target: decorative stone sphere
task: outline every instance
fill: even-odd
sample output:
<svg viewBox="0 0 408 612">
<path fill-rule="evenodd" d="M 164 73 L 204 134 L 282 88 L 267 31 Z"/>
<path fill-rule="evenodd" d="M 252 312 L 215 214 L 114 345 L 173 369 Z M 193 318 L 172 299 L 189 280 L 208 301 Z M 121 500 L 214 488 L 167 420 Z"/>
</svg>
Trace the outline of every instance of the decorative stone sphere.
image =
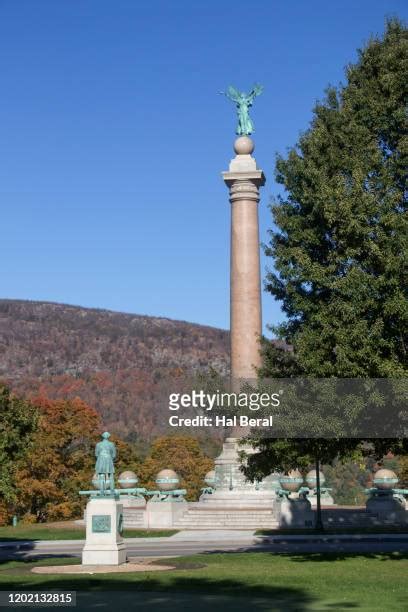
<svg viewBox="0 0 408 612">
<path fill-rule="evenodd" d="M 388 490 L 393 489 L 399 480 L 397 476 L 394 471 L 387 469 L 383 468 L 374 473 L 373 484 L 379 489 L 384 490 Z"/>
<path fill-rule="evenodd" d="M 125 489 L 132 488 L 136 487 L 138 482 L 138 478 L 134 471 L 126 470 L 120 474 L 118 478 L 118 482 L 120 486 L 120 488 Z"/>
<path fill-rule="evenodd" d="M 211 470 L 205 475 L 204 480 L 204 482 L 210 487 L 215 487 L 216 479 L 215 474 L 215 470 Z"/>
<path fill-rule="evenodd" d="M 157 475 L 155 481 L 160 491 L 168 491 L 173 490 L 178 488 L 180 481 L 179 477 L 175 471 L 171 469 L 162 469 Z"/>
<path fill-rule="evenodd" d="M 93 478 L 92 479 L 92 484 L 96 490 L 100 490 L 101 488 L 101 482 L 97 474 L 94 474 Z M 109 489 L 111 486 L 111 480 L 108 478 L 106 478 L 105 481 L 105 489 Z"/>
<path fill-rule="evenodd" d="M 316 486 L 316 470 L 312 468 L 307 474 L 305 478 L 306 482 L 308 485 L 310 489 L 315 488 Z M 320 482 L 320 486 L 324 485 L 326 479 L 322 471 L 319 471 Z"/>
<path fill-rule="evenodd" d="M 303 482 L 303 478 L 302 475 L 298 469 L 294 469 L 287 474 L 282 475 L 279 480 L 281 487 L 285 490 L 291 492 L 297 492 L 300 488 Z"/>
<path fill-rule="evenodd" d="M 248 136 L 240 136 L 235 140 L 234 145 L 234 150 L 237 155 L 249 155 L 253 152 L 255 147 L 252 139 Z"/>
</svg>

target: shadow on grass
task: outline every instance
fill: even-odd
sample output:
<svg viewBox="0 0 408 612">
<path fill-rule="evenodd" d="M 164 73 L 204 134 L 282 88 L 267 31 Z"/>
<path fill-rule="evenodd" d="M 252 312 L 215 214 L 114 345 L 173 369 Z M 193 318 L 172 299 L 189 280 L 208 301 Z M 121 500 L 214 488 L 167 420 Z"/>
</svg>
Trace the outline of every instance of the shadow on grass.
<svg viewBox="0 0 408 612">
<path fill-rule="evenodd" d="M 290 554 L 291 560 L 295 562 L 323 562 L 343 560 L 352 558 L 373 559 L 381 561 L 404 561 L 408 560 L 408 553 L 400 553 L 396 551 L 395 552 L 377 553 L 349 553 L 345 552 L 331 553 L 318 553 L 296 554 Z"/>
<path fill-rule="evenodd" d="M 23 559 L 13 562 L 13 567 L 0 571 L 3 578 L 0 589 L 5 589 L 9 585 L 14 590 L 42 590 L 47 591 L 59 589 L 77 591 L 77 611 L 124 609 L 156 610 L 160 608 L 160 612 L 172 612 L 176 610 L 238 612 L 250 610 L 256 612 L 278 611 L 303 612 L 314 609 L 329 610 L 349 610 L 360 609 L 360 602 L 351 600 L 336 601 L 337 592 L 330 602 L 323 601 L 308 590 L 296 585 L 296 575 L 290 586 L 273 584 L 274 578 L 272 572 L 269 579 L 270 583 L 251 585 L 238 577 L 200 576 L 199 573 L 202 563 L 195 564 L 191 558 L 171 559 L 177 569 L 155 575 L 150 572 L 130 575 L 124 574 L 104 576 L 70 575 L 34 575 L 30 573 L 31 566 L 38 564 L 31 559 Z M 314 562 L 328 562 L 352 558 L 400 561 L 408 559 L 408 554 L 388 553 L 382 554 L 360 553 L 312 553 L 293 555 L 285 553 L 269 553 L 271 557 L 290 557 L 295 563 Z M 69 556 L 45 554 L 37 557 L 37 561 L 41 556 L 41 564 L 65 564 L 79 561 Z M 198 575 L 183 575 L 182 570 L 194 569 L 193 564 L 198 571 Z M 235 552 L 220 551 L 223 556 L 235 556 Z M 168 563 L 169 559 L 164 559 L 157 562 Z M 215 553 L 209 552 L 204 555 L 210 557 Z"/>
<path fill-rule="evenodd" d="M 31 574 L 27 575 L 28 568 L 24 568 L 27 579 L 25 582 L 23 573 L 10 574 L 10 583 L 13 577 L 18 578 L 18 583 L 14 582 L 12 589 L 25 590 L 38 590 L 47 591 L 60 589 L 77 591 L 77 603 L 76 610 L 89 610 L 94 608 L 99 610 L 118 609 L 130 609 L 173 611 L 178 610 L 211 611 L 220 610 L 265 612 L 272 610 L 283 610 L 291 612 L 305 612 L 317 601 L 311 594 L 300 588 L 265 585 L 252 586 L 230 578 L 221 579 L 201 577 L 181 576 L 176 574 L 168 575 L 168 579 L 164 582 L 148 573 L 139 580 L 132 580 L 124 574 L 115 576 L 110 575 L 108 580 L 104 577 L 73 576 L 69 575 L 52 577 L 36 574 L 34 583 Z M 354 603 L 350 603 L 347 607 L 354 608 Z"/>
<path fill-rule="evenodd" d="M 264 612 L 273 611 L 304 612 L 312 609 L 317 600 L 304 590 L 294 587 L 288 588 L 258 587 L 250 589 L 237 580 L 222 580 L 216 582 L 203 578 L 184 578 L 178 577 L 172 581 L 171 585 L 166 591 L 162 585 L 152 579 L 144 583 L 140 589 L 138 584 L 132 583 L 131 587 L 132 593 L 128 593 L 124 590 L 115 593 L 110 591 L 102 593 L 77 593 L 77 610 L 108 610 L 115 603 L 125 610 L 127 602 L 131 610 L 138 609 L 145 611 L 158 609 L 162 612 L 174 612 L 178 610 L 200 612 L 229 612 Z M 350 608 L 357 607 L 351 604 Z"/>
<path fill-rule="evenodd" d="M 401 552 L 397 550 L 393 551 L 379 552 L 364 552 L 332 551 L 306 552 L 293 550 L 283 551 L 271 551 L 266 548 L 261 547 L 257 549 L 253 547 L 241 548 L 233 551 L 217 550 L 206 551 L 198 554 L 210 556 L 216 554 L 230 555 L 246 553 L 258 553 L 269 554 L 274 557 L 280 557 L 289 558 L 293 561 L 298 562 L 325 562 L 336 561 L 354 558 L 371 559 L 386 561 L 399 561 L 408 560 L 408 552 Z"/>
</svg>

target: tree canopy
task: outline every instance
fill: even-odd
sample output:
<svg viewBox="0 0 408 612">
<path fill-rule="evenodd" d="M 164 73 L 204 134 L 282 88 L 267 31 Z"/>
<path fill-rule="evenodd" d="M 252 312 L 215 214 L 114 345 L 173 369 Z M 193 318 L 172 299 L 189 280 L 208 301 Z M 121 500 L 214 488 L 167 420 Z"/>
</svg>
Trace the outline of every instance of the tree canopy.
<svg viewBox="0 0 408 612">
<path fill-rule="evenodd" d="M 359 50 L 357 62 L 347 66 L 345 84 L 327 89 L 325 99 L 314 106 L 312 123 L 285 156 L 278 156 L 276 164 L 276 181 L 283 186 L 282 193 L 271 204 L 273 223 L 265 253 L 273 259 L 274 269 L 267 273 L 266 288 L 282 305 L 287 320 L 272 329 L 290 350 L 285 350 L 264 340 L 262 346 L 263 362 L 259 377 L 366 378 L 405 378 L 408 374 L 408 261 L 407 173 L 408 163 L 408 30 L 399 20 L 388 20 L 383 38 L 372 37 L 363 49 Z M 326 439 L 288 437 L 280 439 L 255 439 L 260 452 L 250 457 L 245 472 L 252 478 L 268 474 L 271 470 L 333 462 L 336 457 L 349 458 L 361 452 L 363 440 L 330 437 Z M 374 439 L 370 448 L 379 456 L 390 450 L 406 452 L 406 439 Z M 324 423 L 324 412 L 318 417 Z"/>
<path fill-rule="evenodd" d="M 50 400 L 46 398 L 40 398 L 35 401 L 39 414 L 38 428 L 33 437 L 30 451 L 19 464 L 16 476 L 17 498 L 15 506 L 16 512 L 26 520 L 35 522 L 70 518 L 80 513 L 83 503 L 78 494 L 79 489 L 89 488 L 93 472 L 94 459 L 93 450 L 101 425 L 97 413 L 80 399 L 66 400 Z"/>
<path fill-rule="evenodd" d="M 346 83 L 338 87 L 328 87 L 324 101 L 316 103 L 311 124 L 285 158 L 279 155 L 276 165 L 276 178 L 285 190 L 271 205 L 274 227 L 270 232 L 270 242 L 265 249 L 267 255 L 273 258 L 274 269 L 267 274 L 266 289 L 281 302 L 287 320 L 275 329 L 278 336 L 294 348 L 292 353 L 282 360 L 283 375 L 295 372 L 306 376 L 373 377 L 399 377 L 408 375 L 408 229 L 407 196 L 408 140 L 407 106 L 408 98 L 408 30 L 400 21 L 390 19 L 382 39 L 373 37 L 358 53 L 358 61 L 346 68 Z M 279 350 L 271 346 L 266 346 L 263 374 L 275 374 Z"/>
<path fill-rule="evenodd" d="M 7 505 L 15 500 L 16 496 L 15 475 L 18 463 L 30 450 L 31 442 L 38 425 L 38 412 L 35 406 L 29 402 L 11 394 L 9 388 L 4 385 L 0 385 L 0 509 L 1 519 L 5 519 Z"/>
</svg>

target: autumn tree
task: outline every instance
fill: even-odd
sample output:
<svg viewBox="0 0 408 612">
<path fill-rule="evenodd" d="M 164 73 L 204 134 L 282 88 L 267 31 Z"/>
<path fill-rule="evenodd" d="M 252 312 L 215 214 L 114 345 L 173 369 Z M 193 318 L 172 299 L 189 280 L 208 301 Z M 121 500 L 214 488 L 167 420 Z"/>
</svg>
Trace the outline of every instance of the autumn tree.
<svg viewBox="0 0 408 612">
<path fill-rule="evenodd" d="M 93 448 L 101 428 L 98 414 L 80 399 L 66 400 L 50 400 L 42 397 L 36 403 L 39 413 L 38 429 L 34 435 L 30 451 L 26 458 L 20 462 L 16 476 L 16 484 L 18 492 L 16 507 L 18 514 L 28 521 L 39 522 L 50 520 L 61 520 L 80 515 L 83 503 L 78 494 L 79 490 L 89 488 L 93 472 L 94 460 Z"/>
<path fill-rule="evenodd" d="M 138 476 L 140 472 L 141 462 L 139 449 L 137 445 L 124 441 L 114 434 L 112 434 L 110 440 L 116 445 L 117 453 L 117 458 L 115 462 L 115 478 L 117 478 L 121 471 L 129 470 L 134 471 Z"/>
<path fill-rule="evenodd" d="M 155 478 L 158 472 L 163 469 L 167 468 L 175 470 L 181 479 L 180 488 L 187 488 L 187 499 L 192 500 L 197 500 L 201 492 L 200 489 L 204 486 L 203 479 L 206 473 L 213 468 L 213 461 L 205 455 L 196 439 L 188 436 L 163 436 L 155 440 L 152 445 L 149 455 L 141 466 L 140 479 L 144 486 L 150 489 L 157 489 Z"/>
</svg>

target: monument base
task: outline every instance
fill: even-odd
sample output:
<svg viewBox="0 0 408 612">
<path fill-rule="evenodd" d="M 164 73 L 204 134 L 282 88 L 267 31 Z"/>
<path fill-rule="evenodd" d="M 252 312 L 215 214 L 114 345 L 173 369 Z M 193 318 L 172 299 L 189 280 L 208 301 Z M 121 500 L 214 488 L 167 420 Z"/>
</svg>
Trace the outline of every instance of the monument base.
<svg viewBox="0 0 408 612">
<path fill-rule="evenodd" d="M 275 514 L 279 524 L 279 528 L 291 528 L 295 527 L 312 528 L 314 525 L 314 513 L 312 509 L 309 500 L 300 498 L 296 499 L 284 498 L 276 501 Z"/>
<path fill-rule="evenodd" d="M 277 524 L 273 509 L 276 498 L 276 491 L 279 487 L 278 474 L 272 474 L 260 482 L 252 483 L 246 479 L 241 470 L 241 462 L 240 453 L 243 449 L 247 454 L 257 452 L 251 447 L 240 446 L 238 438 L 227 438 L 223 445 L 223 449 L 220 455 L 215 461 L 215 488 L 212 493 L 206 492 L 202 494 L 198 503 L 190 503 L 186 512 L 175 521 L 174 526 L 180 529 L 235 529 L 239 530 L 246 529 L 276 528 Z"/>
<path fill-rule="evenodd" d="M 215 491 L 211 494 L 203 494 L 200 498 L 200 503 L 207 504 L 213 507 L 244 508 L 252 508 L 263 507 L 272 508 L 276 498 L 276 491 L 279 487 L 279 474 L 271 474 L 260 482 L 251 482 L 247 480 L 241 470 L 242 461 L 239 454 L 243 451 L 250 455 L 256 452 L 252 447 L 239 444 L 239 438 L 227 438 L 224 443 L 222 453 L 215 459 Z"/>
<path fill-rule="evenodd" d="M 127 559 L 126 546 L 124 542 L 112 548 L 111 546 L 104 548 L 100 545 L 97 545 L 93 548 L 85 546 L 82 553 L 82 565 L 104 565 L 108 566 L 119 565 L 126 563 Z"/>
<path fill-rule="evenodd" d="M 82 565 L 119 565 L 127 562 L 126 546 L 121 534 L 123 526 L 123 506 L 114 497 L 98 497 L 90 500 L 87 505 L 86 512 L 86 541 L 82 553 Z"/>
<path fill-rule="evenodd" d="M 377 515 L 379 519 L 388 522 L 392 522 L 396 524 L 408 524 L 408 513 L 405 504 L 405 500 L 401 499 L 394 495 L 392 491 L 388 492 L 378 492 L 377 494 L 373 494 L 366 502 L 366 511 Z"/>
</svg>

